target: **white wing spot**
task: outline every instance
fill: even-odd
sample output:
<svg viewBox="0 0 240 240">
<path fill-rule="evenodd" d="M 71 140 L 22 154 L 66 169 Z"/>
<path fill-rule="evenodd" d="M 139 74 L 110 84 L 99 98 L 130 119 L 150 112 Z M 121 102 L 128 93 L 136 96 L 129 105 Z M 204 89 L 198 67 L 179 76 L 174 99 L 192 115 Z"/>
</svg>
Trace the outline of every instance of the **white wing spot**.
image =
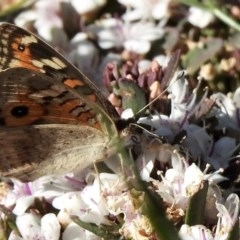
<svg viewBox="0 0 240 240">
<path fill-rule="evenodd" d="M 2 33 L 2 38 L 8 39 L 9 37 L 9 35 L 4 33 L 3 35 Z"/>
<path fill-rule="evenodd" d="M 38 42 L 37 38 L 32 35 L 31 36 L 27 36 L 22 38 L 21 41 L 22 44 L 27 45 L 31 43 L 37 43 Z"/>
<path fill-rule="evenodd" d="M 9 68 L 16 67 L 20 66 L 19 65 L 19 60 L 15 59 L 14 60 L 13 58 L 9 64 Z"/>
<path fill-rule="evenodd" d="M 57 61 L 53 61 L 49 59 L 41 59 L 41 60 L 43 63 L 44 64 L 48 66 L 53 68 L 54 69 L 58 70 L 64 68 L 65 66 L 60 60 L 56 62 Z M 53 58 L 53 60 L 57 59 L 58 58 Z M 59 65 L 59 61 L 60 63 L 62 65 Z M 61 66 L 63 65 L 64 67 Z"/>
<path fill-rule="evenodd" d="M 2 45 L 7 46 L 8 42 L 9 41 L 3 39 L 1 40 L 2 44 Z"/>
<path fill-rule="evenodd" d="M 44 65 L 44 63 L 38 60 L 35 60 L 35 59 L 31 61 L 33 65 L 37 67 L 42 69 Z"/>
<path fill-rule="evenodd" d="M 56 57 L 52 57 L 52 60 L 57 64 L 60 66 L 62 67 L 60 68 L 65 68 L 66 66 L 60 59 Z"/>
<path fill-rule="evenodd" d="M 3 49 L 2 47 L 2 52 L 5 54 L 9 53 L 8 52 L 8 48 L 4 47 Z"/>
</svg>

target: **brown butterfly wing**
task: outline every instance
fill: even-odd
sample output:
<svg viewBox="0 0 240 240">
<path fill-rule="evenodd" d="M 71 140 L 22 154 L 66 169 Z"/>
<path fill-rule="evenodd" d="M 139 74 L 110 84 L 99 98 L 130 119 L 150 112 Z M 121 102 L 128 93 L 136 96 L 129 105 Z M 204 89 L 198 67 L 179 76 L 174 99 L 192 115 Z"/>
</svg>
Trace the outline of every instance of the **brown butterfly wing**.
<svg viewBox="0 0 240 240">
<path fill-rule="evenodd" d="M 4 177 L 15 177 L 25 181 L 33 180 L 44 175 L 55 174 L 61 174 L 81 170 L 99 160 L 104 160 L 108 154 L 108 143 L 110 139 L 100 131 L 96 129 L 86 126 L 79 127 L 75 125 L 53 124 L 45 124 L 41 125 L 25 126 L 20 128 L 12 127 L 4 128 L 0 127 L 0 175 Z"/>
<path fill-rule="evenodd" d="M 12 68 L 0 72 L 0 123 L 4 126 L 21 126 L 33 124 L 60 123 L 86 125 L 102 130 L 102 120 L 109 120 L 112 124 L 111 120 L 105 112 L 99 107 L 74 90 L 64 85 L 57 82 L 52 78 L 40 73 L 24 68 Z"/>
<path fill-rule="evenodd" d="M 74 170 L 80 170 L 93 163 L 94 161 L 102 159 L 106 156 L 111 137 L 115 138 L 117 134 L 114 124 L 109 116 L 99 109 L 95 109 L 95 104 L 86 99 L 73 89 L 61 84 L 57 84 L 54 79 L 43 74 L 24 68 L 12 68 L 0 72 L 0 171 L 2 176 L 8 176 L 17 177 L 23 180 L 31 180 L 36 178 L 45 174 L 57 173 L 65 173 Z"/>
<path fill-rule="evenodd" d="M 12 176 L 19 177 L 24 180 L 30 180 L 45 174 L 67 172 L 73 169 L 81 169 L 106 155 L 109 144 L 111 138 L 115 139 L 118 134 L 114 122 L 119 116 L 113 107 L 91 81 L 87 78 L 52 48 L 32 34 L 22 29 L 7 23 L 1 23 L 0 28 L 0 73 L 0 160 L 1 165 L 0 171 L 3 176 Z"/>
<path fill-rule="evenodd" d="M 119 117 L 114 108 L 106 98 L 86 76 L 79 71 L 62 56 L 46 43 L 31 33 L 30 33 L 23 29 L 8 23 L 0 23 L 0 70 L 17 67 L 21 67 L 33 70 L 34 71 L 43 73 L 57 81 L 55 82 L 61 83 L 76 90 L 79 94 L 102 108 L 113 120 L 117 120 Z"/>
</svg>

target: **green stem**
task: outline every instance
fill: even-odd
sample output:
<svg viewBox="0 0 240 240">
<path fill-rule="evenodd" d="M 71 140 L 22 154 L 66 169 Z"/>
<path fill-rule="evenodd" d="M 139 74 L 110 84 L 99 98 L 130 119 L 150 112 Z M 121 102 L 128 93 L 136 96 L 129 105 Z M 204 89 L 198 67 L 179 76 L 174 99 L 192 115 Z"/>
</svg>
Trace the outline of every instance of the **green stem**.
<svg viewBox="0 0 240 240">
<path fill-rule="evenodd" d="M 235 21 L 227 15 L 222 11 L 220 9 L 214 8 L 212 11 L 214 15 L 218 18 L 223 22 L 234 29 L 240 32 L 240 25 Z"/>
<path fill-rule="evenodd" d="M 163 205 L 162 199 L 158 196 L 152 191 L 148 188 L 146 182 L 142 181 L 141 177 L 134 163 L 126 150 L 122 150 L 120 154 L 120 158 L 122 159 L 123 163 L 123 169 L 131 169 L 132 175 L 127 177 L 126 179 L 128 183 L 130 191 L 134 200 L 134 198 L 141 203 L 141 199 L 133 195 L 133 192 L 137 192 L 142 193 L 143 198 L 142 207 L 142 212 L 149 220 L 156 234 L 159 239 L 170 240 L 181 240 L 177 232 L 172 223 L 167 219 Z"/>
<path fill-rule="evenodd" d="M 240 31 L 240 25 L 225 13 L 226 12 L 220 9 L 220 6 L 217 5 L 217 2 L 213 1 L 204 1 L 201 3 L 194 0 L 186 1 L 188 0 L 179 0 L 179 2 L 189 6 L 193 6 L 210 12 L 227 25 L 232 28 L 238 31 Z"/>
</svg>

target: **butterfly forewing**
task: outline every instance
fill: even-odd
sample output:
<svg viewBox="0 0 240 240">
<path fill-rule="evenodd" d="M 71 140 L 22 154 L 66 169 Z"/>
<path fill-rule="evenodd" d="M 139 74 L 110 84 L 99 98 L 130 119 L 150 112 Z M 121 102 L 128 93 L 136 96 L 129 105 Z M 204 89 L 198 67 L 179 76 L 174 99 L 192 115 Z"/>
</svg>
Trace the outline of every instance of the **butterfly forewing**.
<svg viewBox="0 0 240 240">
<path fill-rule="evenodd" d="M 114 108 L 106 98 L 89 79 L 71 64 L 60 54 L 46 43 L 31 33 L 30 33 L 23 29 L 8 23 L 0 23 L 0 70 L 17 67 L 23 67 L 34 71 L 43 73 L 50 77 L 54 78 L 56 82 L 64 84 L 76 90 L 78 93 L 97 105 L 101 105 L 101 107 L 113 120 L 117 120 L 119 116 L 118 115 Z"/>
<path fill-rule="evenodd" d="M 0 72 L 0 123 L 4 126 L 22 126 L 20 125 L 59 123 L 71 124 L 86 125 L 96 128 L 102 131 L 106 134 L 108 134 L 104 124 L 114 125 L 112 121 L 104 111 L 101 111 L 100 107 L 95 109 L 96 106 L 90 101 L 76 91 L 62 84 L 57 83 L 54 79 L 43 74 L 24 68 L 12 68 Z"/>
</svg>

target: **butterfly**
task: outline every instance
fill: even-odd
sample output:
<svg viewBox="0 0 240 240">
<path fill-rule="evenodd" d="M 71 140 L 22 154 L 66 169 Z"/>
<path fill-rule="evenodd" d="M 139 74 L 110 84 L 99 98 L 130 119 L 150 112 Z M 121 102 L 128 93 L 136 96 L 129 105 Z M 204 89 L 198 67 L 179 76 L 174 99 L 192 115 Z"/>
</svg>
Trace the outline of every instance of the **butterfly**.
<svg viewBox="0 0 240 240">
<path fill-rule="evenodd" d="M 90 165 L 98 159 L 104 159 L 118 138 L 119 134 L 116 124 L 120 117 L 115 109 L 107 99 L 90 80 L 54 49 L 33 34 L 23 29 L 8 23 L 0 23 L 0 30 L 0 175 L 4 177 L 15 177 L 25 181 L 29 181 L 44 175 L 65 173 L 84 168 Z"/>
</svg>

